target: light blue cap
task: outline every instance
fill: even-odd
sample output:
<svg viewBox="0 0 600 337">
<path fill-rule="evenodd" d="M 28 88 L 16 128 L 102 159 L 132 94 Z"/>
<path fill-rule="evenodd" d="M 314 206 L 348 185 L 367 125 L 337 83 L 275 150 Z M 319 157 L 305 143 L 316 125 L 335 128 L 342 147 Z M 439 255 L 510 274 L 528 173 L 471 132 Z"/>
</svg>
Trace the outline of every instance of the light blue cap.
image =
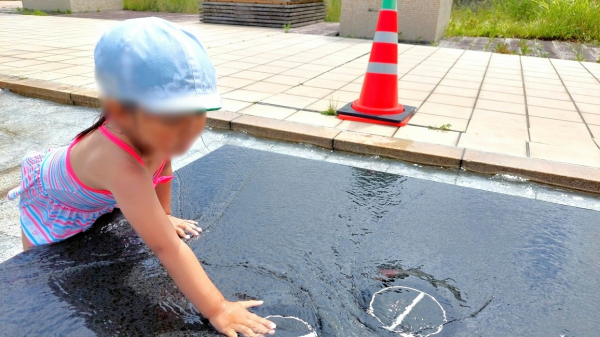
<svg viewBox="0 0 600 337">
<path fill-rule="evenodd" d="M 216 71 L 205 49 L 197 37 L 173 23 L 157 18 L 146 18 L 126 20 L 115 25 L 101 37 L 95 48 L 95 70 L 98 87 L 104 96 L 126 102 L 137 104 L 149 112 L 158 113 L 179 113 L 217 110 L 221 108 L 221 97 L 217 92 Z"/>
</svg>

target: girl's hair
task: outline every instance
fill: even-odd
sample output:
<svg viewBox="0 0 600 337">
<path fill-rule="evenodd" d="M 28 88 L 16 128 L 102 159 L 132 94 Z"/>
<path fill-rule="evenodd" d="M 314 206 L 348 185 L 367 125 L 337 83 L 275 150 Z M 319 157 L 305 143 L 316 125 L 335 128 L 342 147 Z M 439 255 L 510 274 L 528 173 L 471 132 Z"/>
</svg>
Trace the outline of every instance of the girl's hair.
<svg viewBox="0 0 600 337">
<path fill-rule="evenodd" d="M 106 114 L 104 110 L 103 110 L 101 114 L 94 123 L 93 125 L 80 132 L 75 138 L 75 139 L 79 139 L 83 137 L 97 129 L 101 126 L 106 122 Z M 137 106 L 135 103 L 125 102 L 120 102 L 120 103 L 124 110 L 128 112 L 132 112 L 136 110 Z"/>
<path fill-rule="evenodd" d="M 92 126 L 89 127 L 79 133 L 74 139 L 78 139 L 82 138 L 91 132 L 97 129 L 105 123 L 106 121 L 104 114 L 101 114 L 97 119 Z"/>
</svg>

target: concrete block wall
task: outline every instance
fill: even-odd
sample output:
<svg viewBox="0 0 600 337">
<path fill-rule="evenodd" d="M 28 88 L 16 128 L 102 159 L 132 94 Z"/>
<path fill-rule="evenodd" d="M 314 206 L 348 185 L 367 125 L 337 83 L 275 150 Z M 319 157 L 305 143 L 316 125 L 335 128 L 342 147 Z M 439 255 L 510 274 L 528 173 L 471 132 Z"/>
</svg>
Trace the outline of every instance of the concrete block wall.
<svg viewBox="0 0 600 337">
<path fill-rule="evenodd" d="M 90 12 L 100 10 L 123 10 L 123 0 L 22 0 L 23 8 L 36 9 L 48 11 L 57 10 L 65 11 L 70 10 L 73 12 L 83 12 L 88 11 Z"/>
<path fill-rule="evenodd" d="M 449 21 L 452 4 L 452 0 L 398 0 L 398 9 L 400 40 L 430 42 L 437 41 L 443 37 L 447 25 Z M 343 0 L 340 21 L 340 35 L 346 37 L 369 38 L 373 38 L 381 4 L 381 0 Z"/>
</svg>

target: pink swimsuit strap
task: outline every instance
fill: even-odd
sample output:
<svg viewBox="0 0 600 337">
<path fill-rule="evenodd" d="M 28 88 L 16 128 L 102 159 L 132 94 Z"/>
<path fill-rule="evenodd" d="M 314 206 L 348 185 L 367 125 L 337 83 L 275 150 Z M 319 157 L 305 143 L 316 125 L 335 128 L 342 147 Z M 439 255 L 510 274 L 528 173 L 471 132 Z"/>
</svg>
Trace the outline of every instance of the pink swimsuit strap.
<svg viewBox="0 0 600 337">
<path fill-rule="evenodd" d="M 142 165 L 145 166 L 145 164 L 142 159 L 140 155 L 127 144 L 122 140 L 117 137 L 106 128 L 105 123 L 99 127 L 100 132 L 116 145 L 128 153 Z M 166 164 L 166 160 L 164 160 L 159 168 L 154 175 L 155 180 L 159 177 L 163 170 Z M 166 177 L 170 180 L 173 177 Z M 154 185 L 156 186 L 156 180 Z"/>
<path fill-rule="evenodd" d="M 122 140 L 117 137 L 109 131 L 107 129 L 104 124 L 99 127 L 100 132 L 116 145 L 122 149 L 127 152 L 133 157 L 141 164 L 145 167 L 145 165 L 141 157 L 127 144 Z M 162 167 L 164 166 L 164 162 L 163 164 L 159 172 L 162 171 Z"/>
</svg>

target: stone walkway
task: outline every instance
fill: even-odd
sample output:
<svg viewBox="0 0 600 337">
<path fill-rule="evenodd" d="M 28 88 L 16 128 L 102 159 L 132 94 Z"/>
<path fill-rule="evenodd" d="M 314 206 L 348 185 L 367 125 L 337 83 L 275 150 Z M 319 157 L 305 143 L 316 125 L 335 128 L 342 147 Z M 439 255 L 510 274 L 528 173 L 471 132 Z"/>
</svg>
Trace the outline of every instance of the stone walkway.
<svg viewBox="0 0 600 337">
<path fill-rule="evenodd" d="M 523 157 L 536 158 L 599 168 L 600 161 L 600 64 L 507 55 L 425 46 L 399 44 L 399 95 L 402 103 L 419 107 L 417 114 L 405 129 L 343 121 L 318 113 L 333 105 L 337 107 L 358 98 L 371 46 L 371 41 L 317 35 L 285 34 L 283 30 L 203 24 L 198 22 L 181 23 L 202 39 L 211 55 L 219 73 L 219 87 L 224 99 L 224 111 L 321 126 L 336 130 L 348 130 L 362 133 Z M 93 48 L 100 35 L 113 21 L 76 18 L 0 15 L 0 74 L 50 81 L 94 90 Z M 446 125 L 449 131 L 433 130 Z"/>
</svg>

